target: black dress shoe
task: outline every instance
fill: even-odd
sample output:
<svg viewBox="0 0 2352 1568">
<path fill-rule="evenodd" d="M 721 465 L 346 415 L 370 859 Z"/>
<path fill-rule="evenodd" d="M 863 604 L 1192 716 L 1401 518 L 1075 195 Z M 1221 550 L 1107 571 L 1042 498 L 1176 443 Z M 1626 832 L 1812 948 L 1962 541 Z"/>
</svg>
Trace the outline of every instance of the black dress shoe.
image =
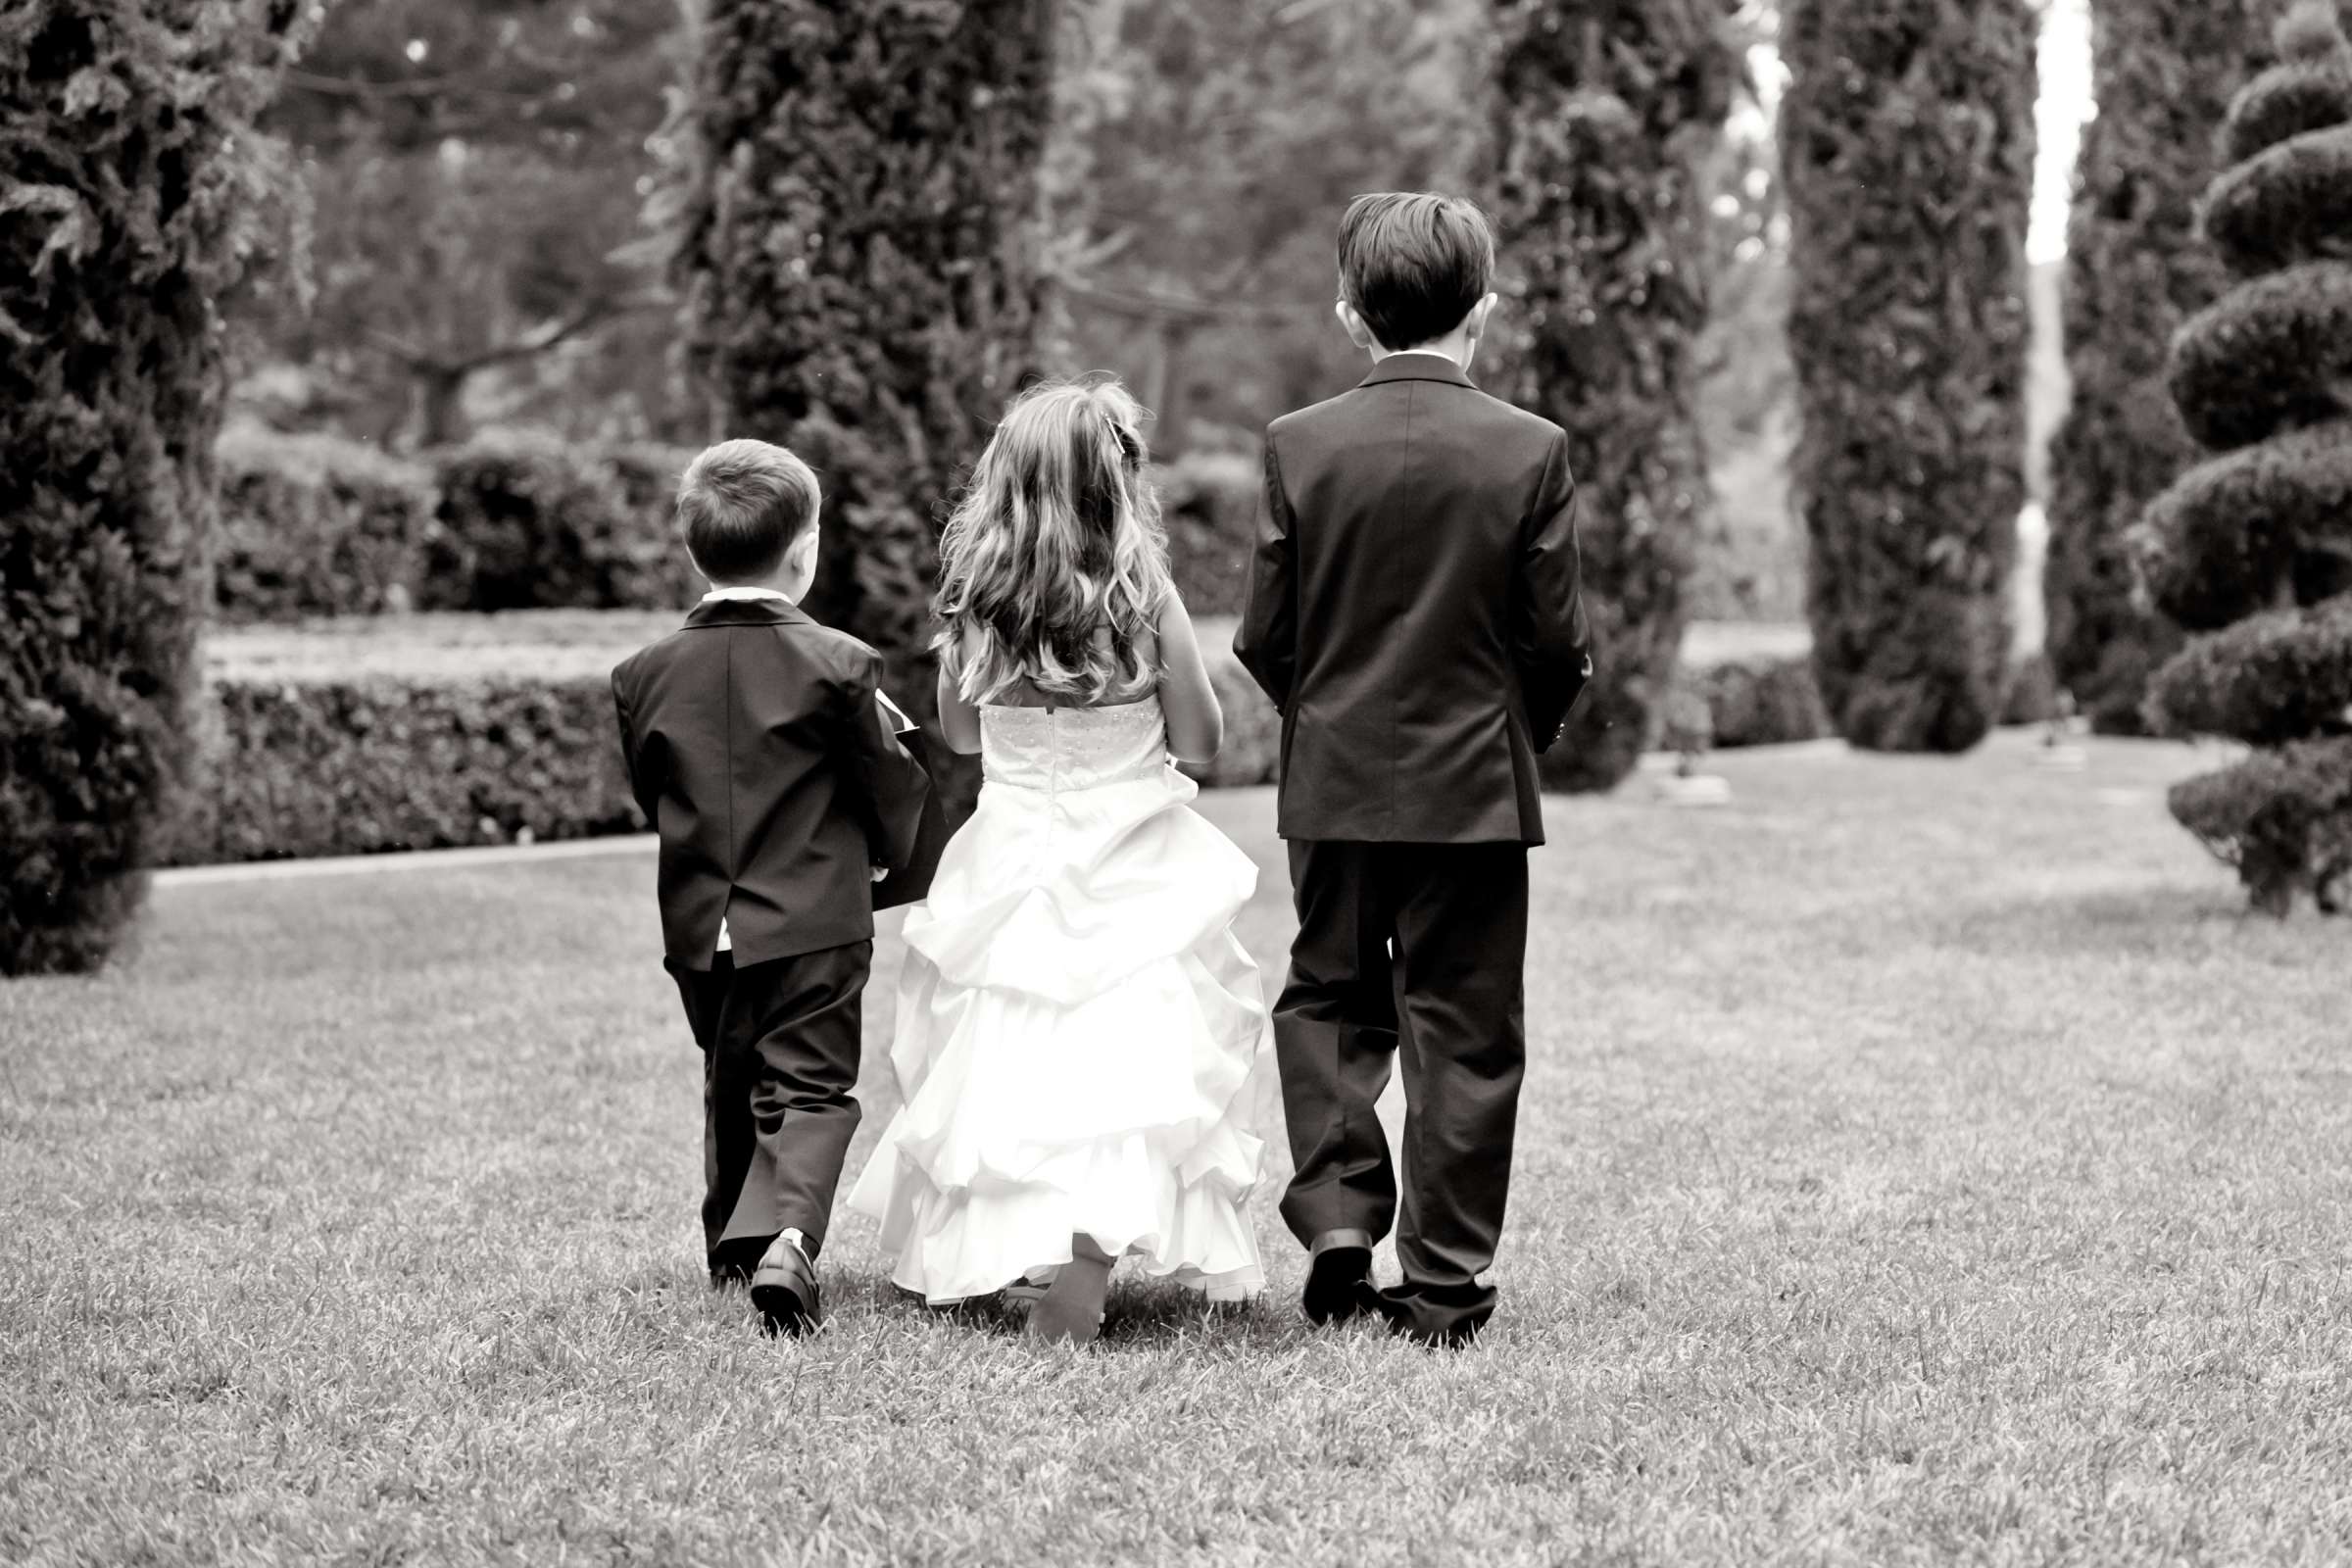
<svg viewBox="0 0 2352 1568">
<path fill-rule="evenodd" d="M 1364 1230 L 1339 1229 L 1319 1234 L 1310 1245 L 1310 1264 L 1302 1298 L 1303 1314 L 1314 1325 L 1343 1322 L 1377 1307 L 1371 1283 L 1372 1236 Z"/>
<path fill-rule="evenodd" d="M 1425 1287 L 1416 1289 L 1410 1282 L 1376 1296 L 1375 1304 L 1393 1335 L 1429 1348 L 1459 1349 L 1473 1345 L 1495 1310 L 1492 1292 L 1475 1286 L 1454 1294 L 1471 1298 L 1465 1301 L 1445 1299 L 1446 1293 L 1434 1293 Z"/>
<path fill-rule="evenodd" d="M 813 1266 L 800 1249 L 781 1235 L 768 1249 L 751 1277 L 750 1294 L 754 1306 L 760 1312 L 766 1333 L 800 1338 L 821 1325 L 818 1289 Z"/>
</svg>

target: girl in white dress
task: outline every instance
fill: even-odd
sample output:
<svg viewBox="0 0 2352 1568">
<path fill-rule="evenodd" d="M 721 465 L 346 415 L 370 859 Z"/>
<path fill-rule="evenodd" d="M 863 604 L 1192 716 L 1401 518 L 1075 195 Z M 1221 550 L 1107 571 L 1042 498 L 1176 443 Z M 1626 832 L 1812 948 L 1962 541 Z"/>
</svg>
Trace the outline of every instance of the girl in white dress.
<svg viewBox="0 0 2352 1568">
<path fill-rule="evenodd" d="M 1188 807 L 1197 790 L 1170 758 L 1205 762 L 1220 745 L 1222 718 L 1186 611 L 1171 582 L 1134 400 L 1115 381 L 1037 386 L 1017 400 L 993 437 L 941 542 L 939 708 L 950 744 L 983 758 L 985 779 L 975 814 L 949 845 L 926 902 L 909 909 L 891 1060 L 905 1102 L 852 1194 L 852 1206 L 880 1220 L 896 1282 L 936 1304 L 992 1293 L 1024 1276 L 1053 1278 L 1030 1314 L 1031 1336 L 1085 1341 L 1098 1333 L 1110 1270 L 1120 1256 L 1227 1299 L 1255 1293 L 1263 1278 L 1247 1203 L 1264 1149 L 1249 1122 L 1265 1102 L 1272 1036 L 1257 970 L 1230 927 L 1255 888 L 1255 863 Z"/>
</svg>

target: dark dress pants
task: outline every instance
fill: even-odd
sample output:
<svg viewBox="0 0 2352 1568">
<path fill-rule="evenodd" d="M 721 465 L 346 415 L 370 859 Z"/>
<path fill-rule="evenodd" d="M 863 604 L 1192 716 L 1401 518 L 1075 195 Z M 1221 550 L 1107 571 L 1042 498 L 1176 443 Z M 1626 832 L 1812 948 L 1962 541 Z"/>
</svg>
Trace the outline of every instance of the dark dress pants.
<svg viewBox="0 0 2352 1568">
<path fill-rule="evenodd" d="M 1528 901 L 1527 850 L 1519 843 L 1453 845 L 1292 841 L 1288 848 L 1300 928 L 1274 1021 L 1295 1174 L 1281 1204 L 1285 1220 L 1302 1244 L 1331 1229 L 1361 1229 L 1379 1239 L 1395 1224 L 1403 1283 L 1384 1294 L 1391 1318 L 1434 1338 L 1474 1333 L 1493 1313 L 1496 1293 L 1475 1277 L 1491 1266 L 1505 1211 L 1517 1099 L 1524 1068 L 1524 972 Z M 1401 1047 L 1407 1114 L 1402 1145 L 1402 1200 L 1375 1104 Z"/>
<path fill-rule="evenodd" d="M 709 1263 L 714 1275 L 747 1274 L 774 1237 L 787 1227 L 801 1230 L 812 1257 L 824 1239 L 846 1154 L 861 1114 L 854 1094 L 861 1051 L 861 997 L 871 962 L 870 941 L 737 967 L 723 952 L 707 972 L 668 962 L 705 1063 L 706 1183 L 703 1216 Z"/>
</svg>

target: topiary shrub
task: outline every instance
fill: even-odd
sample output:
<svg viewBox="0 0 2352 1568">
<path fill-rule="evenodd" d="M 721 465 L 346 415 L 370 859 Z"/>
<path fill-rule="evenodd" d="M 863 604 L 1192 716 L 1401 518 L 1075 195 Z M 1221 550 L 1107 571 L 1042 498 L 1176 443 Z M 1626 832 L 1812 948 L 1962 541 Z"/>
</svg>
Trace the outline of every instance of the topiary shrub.
<svg viewBox="0 0 2352 1568">
<path fill-rule="evenodd" d="M 221 512 L 212 553 L 214 614 L 223 621 L 285 621 L 314 616 L 371 614 L 413 606 L 426 542 L 433 525 L 434 501 L 430 473 L 417 466 L 389 458 L 371 446 L 324 435 L 288 435 L 248 429 L 224 436 L 218 449 L 221 474 Z"/>
<path fill-rule="evenodd" d="M 2143 733 L 2142 704 L 2152 672 L 2180 646 L 2180 630 L 2137 594 L 2129 537 L 2148 504 L 2194 459 L 2197 450 L 2165 387 L 2169 345 L 2180 322 L 2219 295 L 2226 278 L 2217 259 L 2196 233 L 2195 200 L 2214 171 L 2212 128 L 2256 66 L 2247 44 L 2261 35 L 2250 20 L 2274 0 L 2137 0 L 2092 7 L 2095 117 L 2083 129 L 2070 227 L 2063 316 L 2073 399 L 2051 445 L 2050 548 L 2043 578 L 2048 649 L 2057 677 L 2099 732 Z"/>
<path fill-rule="evenodd" d="M 318 9 L 301 0 L 11 0 L 0 35 L 0 860 L 8 881 L 0 911 L 0 973 L 85 970 L 103 961 L 137 906 L 157 829 L 186 757 L 186 704 L 206 540 L 212 532 L 225 336 L 220 302 L 264 252 L 262 217 L 278 155 L 251 131 L 251 119 Z"/>
<path fill-rule="evenodd" d="M 828 546 L 808 607 L 821 619 L 858 635 L 886 655 L 893 692 L 907 709 L 928 715 L 933 694 L 926 644 L 939 519 L 1003 409 L 1032 368 L 1041 286 L 1035 259 L 1039 163 L 1050 114 L 1056 8 L 1052 0 L 889 0 L 848 7 L 825 0 L 708 0 L 689 122 L 694 153 L 679 264 L 690 302 L 692 362 L 716 395 L 723 430 L 788 442 L 816 467 L 827 491 Z"/>
<path fill-rule="evenodd" d="M 2338 735 L 2256 752 L 2236 766 L 2184 781 L 2171 789 L 2169 803 L 2175 816 L 2219 857 L 2236 867 L 2256 909 L 2280 917 L 2290 912 L 2297 892 L 2308 891 L 2323 913 L 2343 913 L 2352 883 L 2352 737 Z"/>
<path fill-rule="evenodd" d="M 438 457 L 436 526 L 426 553 L 420 600 L 424 608 L 483 612 L 537 609 L 652 609 L 690 606 L 702 587 L 670 524 L 675 482 L 692 454 L 677 450 L 583 447 L 530 434 L 490 436 Z"/>
<path fill-rule="evenodd" d="M 1795 274 L 1789 330 L 1804 423 L 1794 480 L 1810 542 L 1808 607 L 1820 691 L 1840 734 L 1865 749 L 1958 752 L 1978 744 L 1998 718 L 2011 641 L 2007 596 L 2024 495 L 2029 318 L 2025 250 L 2034 156 L 2036 13 L 2027 0 L 1792 0 L 1784 8 L 1782 52 L 1791 75 L 1780 131 Z"/>
<path fill-rule="evenodd" d="M 1500 321 L 1500 373 L 1487 377 L 1499 393 L 1564 426 L 1581 498 L 1579 520 L 1587 609 L 1592 622 L 1596 674 L 1562 738 L 1544 759 L 1545 783 L 1558 789 L 1606 790 L 1628 776 L 1656 732 L 1690 612 L 1689 589 L 1712 493 L 1694 413 L 1694 344 L 1707 323 L 1709 271 L 1705 168 L 1720 143 L 1740 73 L 1723 7 L 1711 0 L 1612 0 L 1574 6 L 1555 0 L 1500 0 L 1495 73 L 1498 179 L 1495 198 L 1504 283 L 1514 307 Z"/>
<path fill-rule="evenodd" d="M 2226 737 L 2256 746 L 2277 746 L 2303 737 L 2352 727 L 2352 595 L 2342 595 L 2311 611 L 2286 609 L 2262 612 L 2225 630 L 2197 639 L 2167 664 L 2152 687 L 2153 705 L 2169 726 L 2180 733 Z"/>
<path fill-rule="evenodd" d="M 2244 282 L 2183 325 L 2174 347 L 2171 385 L 2186 427 L 2221 455 L 2184 477 L 2151 507 L 2140 542 L 2159 603 L 2184 624 L 2205 631 L 2158 674 L 2149 714 L 2166 732 L 2229 737 L 2258 748 L 2244 762 L 2174 787 L 2174 814 L 2213 852 L 2236 867 L 2256 908 L 2282 915 L 2304 890 L 2332 912 L 2352 872 L 2352 261 L 2345 260 L 2340 219 L 2352 209 L 2352 161 L 2339 156 L 2352 119 L 2352 54 L 2329 0 L 2304 0 L 2280 24 L 2276 38 L 2283 63 L 2239 93 L 2223 137 L 2238 162 L 2215 180 L 2201 216 L 2222 262 Z"/>
</svg>

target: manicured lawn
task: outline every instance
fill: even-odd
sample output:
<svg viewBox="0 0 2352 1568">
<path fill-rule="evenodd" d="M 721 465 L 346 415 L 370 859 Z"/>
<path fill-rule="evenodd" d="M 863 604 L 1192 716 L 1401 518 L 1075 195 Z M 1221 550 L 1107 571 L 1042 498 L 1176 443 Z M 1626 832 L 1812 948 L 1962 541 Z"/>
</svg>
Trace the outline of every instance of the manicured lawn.
<svg viewBox="0 0 2352 1568">
<path fill-rule="evenodd" d="M 1167 1294 L 1117 1296 L 1110 1338 L 1092 1353 L 1036 1353 L 995 1320 L 950 1321 L 892 1299 L 864 1222 L 845 1218 L 824 1262 L 834 1323 L 812 1344 L 769 1343 L 699 1275 L 697 1065 L 656 957 L 645 856 L 158 890 L 137 953 L 102 979 L 0 985 L 0 1559 L 371 1561 L 1502 1563 L 2345 1561 L 2352 1548 L 2352 928 L 2241 920 L 2237 891 L 2163 815 L 2161 785 L 2197 763 L 2175 748 L 2098 745 L 2083 773 L 2042 772 L 2014 735 L 1966 761 L 1854 760 L 1826 747 L 1725 756 L 1736 803 L 1711 813 L 1659 806 L 1639 781 L 1612 801 L 1558 801 L 1538 873 L 1530 1073 L 1495 1331 L 1457 1356 L 1302 1327 L 1291 1302 L 1300 1270 L 1264 1196 L 1258 1212 L 1278 1289 L 1254 1311 L 1211 1321 Z M 1289 926 L 1262 791 L 1206 803 L 1268 867 L 1245 934 L 1272 974 Z"/>
</svg>

